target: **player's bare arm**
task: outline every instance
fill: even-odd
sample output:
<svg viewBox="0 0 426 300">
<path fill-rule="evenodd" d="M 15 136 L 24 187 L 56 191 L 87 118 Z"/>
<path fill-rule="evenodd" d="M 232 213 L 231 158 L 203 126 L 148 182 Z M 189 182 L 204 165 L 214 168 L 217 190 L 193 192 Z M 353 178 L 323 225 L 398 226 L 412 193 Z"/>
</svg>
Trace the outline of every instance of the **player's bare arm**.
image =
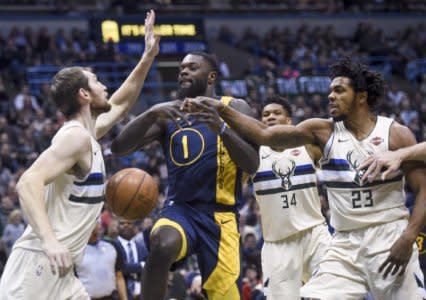
<svg viewBox="0 0 426 300">
<path fill-rule="evenodd" d="M 196 101 L 194 100 L 187 105 L 195 108 L 187 108 L 191 110 L 194 109 L 202 110 L 205 108 L 199 105 L 215 107 L 219 114 L 225 121 L 228 125 L 245 138 L 259 145 L 266 145 L 272 147 L 286 147 L 288 148 L 301 146 L 307 144 L 315 144 L 323 148 L 329 137 L 333 128 L 333 124 L 331 120 L 321 119 L 310 119 L 300 123 L 296 126 L 288 125 L 278 125 L 270 127 L 255 119 L 241 113 L 236 110 L 217 101 L 206 101 L 208 100 Z M 195 114 L 204 114 L 199 112 Z"/>
<path fill-rule="evenodd" d="M 220 135 L 232 159 L 241 169 L 249 174 L 253 174 L 257 170 L 259 163 L 258 149 L 245 140 L 232 129 L 227 127 L 225 123 L 221 119 L 216 109 L 212 106 L 204 105 L 203 102 L 212 102 L 210 101 L 220 102 L 215 99 L 203 96 L 198 96 L 193 101 L 200 104 L 203 112 L 196 115 L 199 121 L 206 123 L 210 128 L 213 131 Z M 229 105 L 243 114 L 248 115 L 252 115 L 252 111 L 246 102 L 241 99 L 232 99 Z"/>
<path fill-rule="evenodd" d="M 394 244 L 391 248 L 389 256 L 380 268 L 380 272 L 384 271 L 385 278 L 391 272 L 392 275 L 398 273 L 403 274 L 411 256 L 413 244 L 416 240 L 417 235 L 426 224 L 426 167 L 423 162 L 407 161 L 402 163 L 402 169 L 408 183 L 416 196 L 415 203 L 408 225 L 399 239 Z M 395 150 L 416 144 L 415 138 L 411 131 L 406 127 L 395 122 L 391 127 L 390 140 L 390 150 Z"/>
<path fill-rule="evenodd" d="M 45 203 L 45 186 L 51 182 L 61 174 L 73 172 L 74 169 L 82 170 L 82 167 L 74 168 L 86 160 L 87 161 L 90 154 L 91 146 L 90 137 L 86 131 L 79 127 L 74 127 L 69 129 L 62 135 L 55 139 L 51 146 L 42 153 L 28 170 L 24 172 L 17 184 L 17 189 L 21 205 L 28 218 L 29 223 L 32 227 L 42 242 L 42 248 L 49 260 L 54 275 L 58 270 L 60 276 L 64 276 L 72 265 L 70 254 L 67 248 L 58 242 L 48 218 Z"/>
<path fill-rule="evenodd" d="M 260 145 L 266 145 L 272 147 L 284 147 L 289 148 L 296 147 L 308 144 L 317 144 L 321 146 L 325 145 L 327 133 L 323 129 L 329 129 L 328 137 L 331 132 L 332 126 L 331 121 L 320 119 L 310 119 L 300 123 L 296 126 L 290 125 L 278 125 L 269 127 L 261 122 L 252 118 L 246 116 L 229 107 L 224 107 L 220 112 L 221 117 L 234 129 L 245 137 Z"/>
<path fill-rule="evenodd" d="M 95 127 L 96 131 L 96 138 L 98 139 L 105 135 L 111 127 L 113 127 L 124 114 L 126 114 L 136 101 L 137 100 L 149 70 L 156 56 L 159 52 L 159 46 L 160 36 L 154 34 L 155 12 L 152 10 L 147 13 L 145 21 L 145 49 L 141 59 L 127 78 L 117 91 L 112 95 L 109 101 L 111 105 L 111 110 L 102 114 L 97 118 Z"/>
<path fill-rule="evenodd" d="M 418 144 L 408 147 L 401 148 L 395 151 L 388 151 L 384 153 L 376 154 L 369 157 L 362 163 L 359 169 L 367 169 L 363 177 L 363 180 L 368 180 L 372 181 L 382 171 L 381 177 L 383 181 L 399 169 L 403 161 L 416 160 L 426 160 L 426 141 Z"/>
<path fill-rule="evenodd" d="M 401 159 L 402 161 L 415 160 L 426 160 L 426 142 L 423 142 L 409 147 L 398 149 L 400 150 L 395 151 Z"/>
<path fill-rule="evenodd" d="M 316 145 L 310 144 L 306 144 L 305 147 L 309 155 L 312 159 L 316 165 L 317 165 L 320 159 L 322 158 L 323 154 L 323 153 L 320 147 Z"/>
<path fill-rule="evenodd" d="M 111 150 L 114 154 L 121 155 L 125 155 L 138 150 L 142 147 L 149 144 L 154 141 L 161 140 L 164 133 L 167 120 L 172 120 L 176 122 L 178 119 L 182 119 L 186 120 L 186 116 L 179 110 L 182 102 L 181 100 L 174 101 L 156 104 L 133 120 L 129 122 L 112 143 Z"/>
<path fill-rule="evenodd" d="M 225 128 L 225 130 L 222 134 L 221 137 L 233 161 L 243 170 L 249 174 L 254 174 L 257 170 L 259 166 L 259 160 L 258 147 L 251 144 L 244 139 L 239 135 L 231 128 Z M 253 117 L 252 111 L 249 106 L 244 100 L 240 99 L 233 99 L 229 105 L 238 111 L 248 116 Z"/>
</svg>

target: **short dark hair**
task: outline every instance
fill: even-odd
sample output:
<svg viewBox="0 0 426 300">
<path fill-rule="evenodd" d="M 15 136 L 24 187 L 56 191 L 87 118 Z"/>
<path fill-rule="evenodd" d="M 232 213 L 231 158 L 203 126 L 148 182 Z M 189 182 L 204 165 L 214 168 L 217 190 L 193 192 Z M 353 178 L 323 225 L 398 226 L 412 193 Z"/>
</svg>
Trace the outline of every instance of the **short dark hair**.
<svg viewBox="0 0 426 300">
<path fill-rule="evenodd" d="M 380 99 L 384 96 L 385 92 L 386 84 L 381 74 L 377 72 L 369 70 L 367 66 L 353 61 L 348 57 L 344 57 L 334 64 L 330 66 L 330 77 L 332 80 L 337 77 L 346 77 L 350 79 L 351 85 L 355 92 L 367 92 L 367 101 L 370 106 L 373 107 L 377 104 Z"/>
<path fill-rule="evenodd" d="M 219 70 L 218 63 L 215 57 L 211 54 L 199 51 L 195 51 L 188 53 L 188 55 L 192 55 L 204 57 L 202 58 L 207 61 L 210 67 L 212 72 L 217 72 L 215 73 L 219 74 Z"/>
<path fill-rule="evenodd" d="M 61 112 L 68 118 L 74 115 L 79 111 L 81 106 L 77 96 L 80 88 L 83 88 L 90 91 L 88 80 L 88 77 L 83 73 L 84 67 L 69 67 L 61 70 L 54 76 L 51 82 L 50 89 L 50 97 L 56 105 Z"/>
<path fill-rule="evenodd" d="M 262 111 L 264 108 L 264 107 L 270 104 L 277 104 L 282 106 L 283 108 L 287 113 L 288 117 L 292 117 L 292 108 L 290 104 L 287 100 L 287 99 L 279 95 L 272 95 L 266 99 L 262 106 Z"/>
</svg>

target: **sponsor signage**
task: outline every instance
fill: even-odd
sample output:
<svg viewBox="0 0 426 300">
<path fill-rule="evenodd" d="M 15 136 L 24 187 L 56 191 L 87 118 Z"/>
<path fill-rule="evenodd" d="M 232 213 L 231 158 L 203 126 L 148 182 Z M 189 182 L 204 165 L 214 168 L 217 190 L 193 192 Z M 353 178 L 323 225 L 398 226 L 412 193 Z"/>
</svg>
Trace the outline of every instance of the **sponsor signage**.
<svg viewBox="0 0 426 300">
<path fill-rule="evenodd" d="M 180 54 L 192 51 L 207 51 L 207 46 L 205 40 L 203 19 L 199 18 L 157 18 L 154 31 L 161 35 L 160 53 L 165 54 Z M 144 46 L 144 37 L 145 33 L 144 18 L 138 17 L 119 17 L 117 18 L 98 18 L 91 21 L 99 40 L 105 43 L 111 42 L 122 52 L 130 54 L 137 53 L 142 53 Z"/>
<path fill-rule="evenodd" d="M 275 87 L 279 94 L 286 95 L 311 94 L 328 94 L 329 92 L 330 78 L 327 76 L 300 76 L 300 77 L 288 79 L 282 78 L 277 78 L 274 83 Z M 242 79 L 243 80 L 222 80 L 220 84 L 222 92 L 226 91 L 236 97 L 246 97 L 248 94 L 249 87 L 246 81 Z M 261 84 L 257 86 L 260 92 L 264 92 L 265 88 L 266 88 L 264 84 Z"/>
</svg>

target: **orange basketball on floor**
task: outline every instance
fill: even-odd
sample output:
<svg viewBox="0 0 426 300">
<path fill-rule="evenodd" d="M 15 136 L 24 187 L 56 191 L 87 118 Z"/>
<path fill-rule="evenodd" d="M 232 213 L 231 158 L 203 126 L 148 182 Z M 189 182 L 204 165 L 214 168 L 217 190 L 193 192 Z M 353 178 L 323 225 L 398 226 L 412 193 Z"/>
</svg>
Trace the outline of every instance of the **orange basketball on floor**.
<svg viewBox="0 0 426 300">
<path fill-rule="evenodd" d="M 156 206 L 158 195 L 158 186 L 154 179 L 147 173 L 141 169 L 133 168 L 127 168 L 121 170 L 116 173 L 108 180 L 106 188 L 106 200 L 109 207 L 114 214 L 129 220 L 141 219 L 147 216 Z"/>
</svg>

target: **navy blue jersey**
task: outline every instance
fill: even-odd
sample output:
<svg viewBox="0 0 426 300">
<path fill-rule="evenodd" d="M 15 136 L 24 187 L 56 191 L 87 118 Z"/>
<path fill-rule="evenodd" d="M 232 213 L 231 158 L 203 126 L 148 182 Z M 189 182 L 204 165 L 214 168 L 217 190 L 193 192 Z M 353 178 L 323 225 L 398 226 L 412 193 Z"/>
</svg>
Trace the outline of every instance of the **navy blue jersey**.
<svg viewBox="0 0 426 300">
<path fill-rule="evenodd" d="M 198 122 L 194 119 L 190 119 L 192 123 L 190 127 L 186 122 L 180 121 L 181 128 L 178 128 L 172 120 L 167 123 L 166 134 L 163 145 L 163 149 L 167 164 L 168 172 L 168 189 L 167 200 L 177 203 L 204 204 L 213 204 L 212 206 L 228 207 L 233 209 L 239 207 L 242 203 L 242 171 L 231 159 L 228 152 L 219 135 L 209 129 L 205 123 Z M 226 105 L 230 104 L 231 97 L 222 97 L 217 101 L 221 101 Z"/>
</svg>

